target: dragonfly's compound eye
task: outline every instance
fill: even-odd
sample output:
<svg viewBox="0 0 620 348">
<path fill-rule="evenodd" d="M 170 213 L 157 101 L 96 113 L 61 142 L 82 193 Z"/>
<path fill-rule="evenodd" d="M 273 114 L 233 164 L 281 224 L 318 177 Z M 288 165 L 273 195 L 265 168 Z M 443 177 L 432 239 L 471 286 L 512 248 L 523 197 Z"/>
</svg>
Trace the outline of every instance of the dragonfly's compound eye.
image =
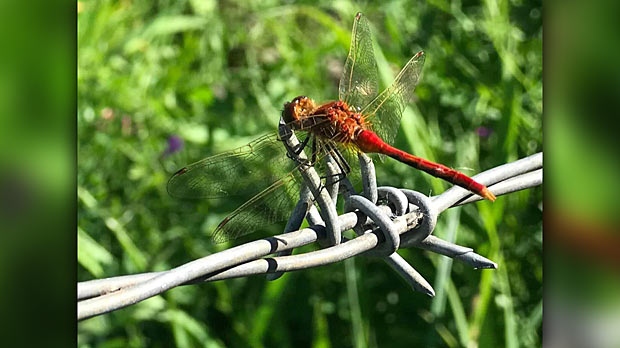
<svg viewBox="0 0 620 348">
<path fill-rule="evenodd" d="M 293 101 L 292 102 L 288 102 L 284 104 L 284 107 L 282 111 L 282 115 L 281 115 L 285 123 L 289 123 L 295 120 L 295 107 L 296 103 L 297 102 Z"/>
<path fill-rule="evenodd" d="M 299 102 L 304 100 L 308 98 L 305 96 L 299 96 L 295 98 L 294 98 L 292 102 L 295 103 L 299 103 Z"/>
<path fill-rule="evenodd" d="M 282 117 L 285 123 L 289 123 L 295 121 L 299 119 L 299 108 L 308 98 L 304 96 L 298 96 L 290 102 L 285 103 L 282 113 Z"/>
</svg>

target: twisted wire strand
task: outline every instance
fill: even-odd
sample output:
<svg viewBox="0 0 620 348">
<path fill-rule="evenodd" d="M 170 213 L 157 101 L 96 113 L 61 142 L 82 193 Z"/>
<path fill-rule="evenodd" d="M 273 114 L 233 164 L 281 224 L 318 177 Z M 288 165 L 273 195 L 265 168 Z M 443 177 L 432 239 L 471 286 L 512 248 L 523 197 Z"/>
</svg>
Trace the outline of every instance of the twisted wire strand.
<svg viewBox="0 0 620 348">
<path fill-rule="evenodd" d="M 167 271 L 135 274 L 88 281 L 78 283 L 78 321 L 126 307 L 164 292 L 177 286 L 261 274 L 280 275 L 284 272 L 328 265 L 360 254 L 381 257 L 415 290 L 433 297 L 434 291 L 428 282 L 410 265 L 394 251 L 400 248 L 414 247 L 448 256 L 466 263 L 475 268 L 497 268 L 497 264 L 477 254 L 471 249 L 442 240 L 432 235 L 438 215 L 450 207 L 471 203 L 481 199 L 464 189 L 454 187 L 435 197 L 428 197 L 418 192 L 387 187 L 377 188 L 374 168 L 371 161 L 366 162 L 362 157 L 360 161 L 363 172 L 364 188 L 366 197 L 353 194 L 345 201 L 351 210 L 339 216 L 321 215 L 313 204 L 307 209 L 308 196 L 311 189 L 302 189 L 302 197 L 286 228 L 294 231 L 240 245 L 187 263 Z M 536 186 L 542 184 L 542 152 L 523 159 L 496 167 L 473 177 L 478 181 L 488 186 L 495 195 L 500 195 Z M 358 237 L 351 239 L 342 238 L 342 243 L 328 243 L 329 247 L 297 255 L 289 254 L 295 248 L 319 241 L 332 240 L 343 232 L 354 228 L 358 231 Z M 305 216 L 313 226 L 297 230 Z M 334 204 L 326 193 L 324 204 Z M 266 257 L 276 253 L 284 253 L 277 256 Z M 400 237 L 394 239 L 394 232 Z M 321 180 L 315 176 L 313 180 Z"/>
</svg>

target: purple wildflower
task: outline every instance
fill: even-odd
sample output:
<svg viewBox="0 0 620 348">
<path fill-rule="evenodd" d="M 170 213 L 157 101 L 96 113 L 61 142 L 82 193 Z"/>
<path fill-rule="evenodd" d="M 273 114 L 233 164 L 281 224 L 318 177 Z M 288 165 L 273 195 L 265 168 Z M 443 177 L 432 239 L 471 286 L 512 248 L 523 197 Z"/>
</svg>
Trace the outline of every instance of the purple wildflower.
<svg viewBox="0 0 620 348">
<path fill-rule="evenodd" d="M 168 143 L 166 150 L 162 153 L 162 157 L 164 157 L 179 151 L 183 148 L 184 144 L 184 142 L 182 138 L 178 136 L 174 135 L 171 135 L 168 139 L 167 143 Z"/>
</svg>

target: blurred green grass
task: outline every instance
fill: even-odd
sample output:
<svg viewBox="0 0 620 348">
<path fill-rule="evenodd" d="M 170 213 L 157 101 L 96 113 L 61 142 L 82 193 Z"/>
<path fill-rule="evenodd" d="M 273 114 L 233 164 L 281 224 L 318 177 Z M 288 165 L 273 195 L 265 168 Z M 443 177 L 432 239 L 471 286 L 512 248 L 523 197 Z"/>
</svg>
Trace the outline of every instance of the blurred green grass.
<svg viewBox="0 0 620 348">
<path fill-rule="evenodd" d="M 396 146 L 472 174 L 542 150 L 542 10 L 540 1 L 430 2 L 391 1 L 384 4 L 358 6 L 351 2 L 291 2 L 137 1 L 83 1 L 78 15 L 77 166 L 78 206 L 78 281 L 139 272 L 167 269 L 219 250 L 207 236 L 225 215 L 244 202 L 182 202 L 168 197 L 165 188 L 168 177 L 178 168 L 209 155 L 244 144 L 263 133 L 275 130 L 282 104 L 301 93 L 322 101 L 336 98 L 339 73 L 347 53 L 354 13 L 361 10 L 372 23 L 383 86 L 389 82 L 401 66 L 421 48 L 428 56 L 417 91 L 418 101 L 404 116 Z M 460 263 L 413 250 L 400 251 L 436 288 L 435 300 L 414 293 L 378 260 L 360 259 L 345 264 L 289 274 L 272 283 L 257 277 L 175 289 L 137 305 L 78 324 L 78 343 L 82 346 L 347 346 L 482 346 L 541 346 L 542 325 L 542 189 L 537 188 L 499 198 L 495 203 L 481 202 L 442 215 L 435 233 L 469 247 L 499 263 L 499 270 L 472 270 Z M 437 194 L 449 185 L 392 161 L 378 163 L 379 183 Z M 181 152 L 164 155 L 171 135 L 185 140 Z M 483 127 L 491 133 L 483 138 L 476 132 Z"/>
</svg>

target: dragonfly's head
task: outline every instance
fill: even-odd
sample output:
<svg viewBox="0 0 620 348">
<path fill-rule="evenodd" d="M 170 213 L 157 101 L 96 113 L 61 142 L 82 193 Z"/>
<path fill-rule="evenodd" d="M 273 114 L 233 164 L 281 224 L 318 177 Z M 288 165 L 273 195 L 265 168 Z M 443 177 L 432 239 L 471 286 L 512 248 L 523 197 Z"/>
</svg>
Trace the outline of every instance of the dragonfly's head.
<svg viewBox="0 0 620 348">
<path fill-rule="evenodd" d="M 310 115 L 315 108 L 315 104 L 313 100 L 305 96 L 298 96 L 290 102 L 285 103 L 282 113 L 282 117 L 285 123 L 290 123 L 299 120 L 305 116 Z"/>
</svg>

